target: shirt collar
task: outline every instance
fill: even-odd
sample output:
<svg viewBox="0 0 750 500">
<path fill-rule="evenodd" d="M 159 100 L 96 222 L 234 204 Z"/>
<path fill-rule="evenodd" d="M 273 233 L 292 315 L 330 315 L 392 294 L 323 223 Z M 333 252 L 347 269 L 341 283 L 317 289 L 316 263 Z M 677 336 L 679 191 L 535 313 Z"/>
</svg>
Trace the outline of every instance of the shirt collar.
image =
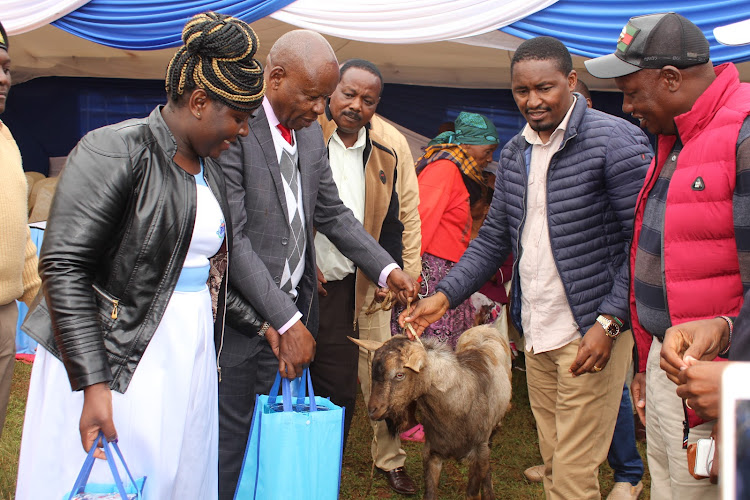
<svg viewBox="0 0 750 500">
<path fill-rule="evenodd" d="M 340 138 L 336 130 L 332 136 L 332 139 L 340 146 L 345 150 L 351 150 L 360 149 L 364 148 L 366 139 L 366 134 L 365 127 L 360 127 L 358 134 L 357 139 L 352 147 L 346 147 L 343 142 Z"/>
<path fill-rule="evenodd" d="M 266 95 L 264 97 L 262 103 L 266 116 L 277 153 L 277 155 L 280 159 L 281 149 L 285 149 L 293 154 L 296 152 L 297 142 L 296 132 L 292 128 L 291 132 L 293 140 L 293 144 L 291 145 L 285 140 L 277 127 L 280 123 L 274 112 L 271 104 Z"/>
<path fill-rule="evenodd" d="M 528 122 L 522 131 L 523 136 L 529 144 L 535 144 L 542 145 L 549 144 L 557 135 L 564 134 L 568 126 L 572 112 L 575 107 L 577 97 L 573 93 L 573 101 L 561 123 L 556 128 L 550 136 L 549 140 L 546 143 L 542 140 L 537 131 L 533 130 Z"/>
</svg>

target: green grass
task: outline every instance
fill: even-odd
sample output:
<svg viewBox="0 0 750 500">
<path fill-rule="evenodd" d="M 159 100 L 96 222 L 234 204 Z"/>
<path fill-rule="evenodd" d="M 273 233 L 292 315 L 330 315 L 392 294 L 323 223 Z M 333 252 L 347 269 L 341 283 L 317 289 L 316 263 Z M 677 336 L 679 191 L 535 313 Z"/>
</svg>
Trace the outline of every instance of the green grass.
<svg viewBox="0 0 750 500">
<path fill-rule="evenodd" d="M 0 500 L 8 500 L 14 498 L 19 453 L 25 406 L 28 390 L 31 371 L 31 365 L 16 361 L 15 366 L 10 398 L 4 427 L 0 441 Z"/>
<path fill-rule="evenodd" d="M 492 464 L 494 489 L 498 499 L 524 500 L 529 499 L 544 499 L 542 484 L 529 483 L 523 476 L 523 472 L 527 467 L 541 463 L 534 420 L 528 402 L 525 373 L 514 371 L 512 408 L 504 419 L 502 432 L 495 437 L 492 452 Z M 344 457 L 340 498 L 350 500 L 401 499 L 405 498 L 391 491 L 385 478 L 377 473 L 373 476 L 370 449 L 372 434 L 365 412 L 365 407 L 360 394 L 352 424 L 347 448 Z M 18 457 L 25 404 L 31 367 L 17 361 L 5 427 L 0 442 L 0 500 L 11 500 L 15 491 Z M 439 499 L 444 500 L 464 499 L 467 470 L 465 466 L 454 461 L 445 461 L 439 487 Z M 407 453 L 406 469 L 420 488 L 415 498 L 422 498 L 421 443 L 404 442 L 403 446 Z M 600 470 L 600 486 L 604 498 L 612 487 L 612 471 L 605 463 Z M 648 500 L 649 475 L 646 470 L 642 500 Z M 645 461 L 645 444 L 638 443 L 639 450 Z"/>
</svg>

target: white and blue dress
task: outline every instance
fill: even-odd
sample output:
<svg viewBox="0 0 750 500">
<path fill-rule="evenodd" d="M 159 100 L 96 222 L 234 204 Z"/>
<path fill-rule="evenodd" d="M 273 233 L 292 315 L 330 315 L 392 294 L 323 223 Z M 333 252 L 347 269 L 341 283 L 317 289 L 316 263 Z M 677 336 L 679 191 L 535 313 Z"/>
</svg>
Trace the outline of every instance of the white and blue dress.
<svg viewBox="0 0 750 500">
<path fill-rule="evenodd" d="M 208 288 L 209 260 L 221 247 L 225 234 L 225 219 L 219 204 L 206 183 L 202 171 L 196 176 L 197 206 L 193 235 L 178 283 L 159 325 L 144 353 L 124 394 L 112 391 L 113 416 L 121 449 L 134 477 L 147 476 L 144 492 L 147 499 L 170 500 L 198 499 L 215 500 L 218 495 L 218 390 L 212 307 Z M 71 490 L 86 455 L 81 445 L 79 423 L 83 402 L 83 391 L 72 392 L 63 363 L 40 346 L 33 366 L 23 431 L 16 496 L 17 500 L 61 499 Z M 110 471 L 105 461 L 97 460 L 90 477 L 91 483 L 113 483 Z"/>
</svg>

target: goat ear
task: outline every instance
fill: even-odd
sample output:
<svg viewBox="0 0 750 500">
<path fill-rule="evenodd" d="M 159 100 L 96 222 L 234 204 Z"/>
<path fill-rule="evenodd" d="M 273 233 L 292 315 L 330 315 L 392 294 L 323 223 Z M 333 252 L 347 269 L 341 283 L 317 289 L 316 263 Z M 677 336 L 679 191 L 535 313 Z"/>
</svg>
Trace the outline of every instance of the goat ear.
<svg viewBox="0 0 750 500">
<path fill-rule="evenodd" d="M 376 341 L 370 340 L 362 340 L 353 338 L 348 336 L 347 338 L 359 346 L 369 351 L 375 351 L 381 347 L 385 343 L 383 342 Z"/>
<path fill-rule="evenodd" d="M 410 351 L 404 364 L 405 367 L 410 369 L 417 373 L 423 368 L 425 359 L 425 354 L 424 350 L 413 348 Z"/>
</svg>

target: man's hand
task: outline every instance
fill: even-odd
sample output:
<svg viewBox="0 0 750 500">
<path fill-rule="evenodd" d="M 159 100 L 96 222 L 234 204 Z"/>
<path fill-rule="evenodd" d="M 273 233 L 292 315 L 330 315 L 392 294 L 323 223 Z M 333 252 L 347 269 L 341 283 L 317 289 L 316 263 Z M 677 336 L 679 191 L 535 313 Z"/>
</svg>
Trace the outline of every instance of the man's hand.
<svg viewBox="0 0 750 500">
<path fill-rule="evenodd" d="M 598 373 L 605 367 L 610 357 L 612 346 L 614 339 L 607 336 L 602 326 L 596 321 L 593 326 L 587 331 L 580 343 L 577 355 L 569 370 L 575 377 L 586 373 Z"/>
<path fill-rule="evenodd" d="M 393 292 L 395 297 L 401 304 L 406 305 L 409 299 L 416 300 L 419 288 L 415 280 L 402 270 L 397 268 L 391 271 L 388 276 L 386 281 L 389 289 Z"/>
<path fill-rule="evenodd" d="M 272 351 L 277 358 L 280 359 L 280 338 L 281 336 L 276 329 L 271 326 L 270 325 L 264 336 L 264 337 L 272 349 Z"/>
<path fill-rule="evenodd" d="M 678 380 L 680 372 L 688 366 L 684 359 L 688 356 L 700 360 L 709 361 L 715 358 L 728 341 L 729 327 L 726 321 L 720 317 L 711 319 L 692 321 L 671 327 L 666 331 L 661 352 L 660 367 L 666 372 L 669 379 L 675 383 L 679 384 Z"/>
<path fill-rule="evenodd" d="M 324 284 L 328 283 L 320 269 L 316 266 L 317 276 L 317 288 L 319 295 L 324 297 L 327 296 L 327 292 L 323 286 L 323 284 Z"/>
<path fill-rule="evenodd" d="M 646 425 L 645 417 L 646 407 L 646 376 L 645 372 L 635 374 L 630 388 L 635 402 L 635 409 L 643 425 Z"/>
<path fill-rule="evenodd" d="M 79 426 L 82 444 L 85 451 L 88 452 L 95 443 L 98 437 L 99 431 L 103 432 L 106 439 L 111 442 L 117 439 L 117 432 L 114 425 L 113 418 L 112 402 L 111 391 L 107 383 L 99 383 L 84 388 L 84 401 Z M 106 459 L 103 449 L 97 449 L 94 454 L 95 458 Z"/>
<path fill-rule="evenodd" d="M 698 416 L 705 420 L 713 420 L 719 418 L 721 382 L 722 373 L 730 363 L 705 361 L 698 361 L 691 357 L 686 357 L 687 367 L 679 373 L 678 386 L 676 392 L 678 396 L 686 400 L 686 404 L 695 411 Z"/>
<path fill-rule="evenodd" d="M 307 328 L 300 321 L 296 321 L 280 338 L 279 371 L 282 377 L 293 379 L 301 375 L 303 370 L 303 365 L 309 364 L 314 358 L 316 343 L 313 337 Z"/>
<path fill-rule="evenodd" d="M 416 334 L 420 337 L 425 328 L 442 317 L 449 308 L 449 302 L 446 295 L 439 291 L 437 293 L 429 297 L 420 300 L 413 304 L 411 310 L 404 310 L 399 316 L 398 320 L 401 327 L 405 327 L 407 322 L 413 324 L 416 328 Z M 409 329 L 406 329 L 407 335 L 413 341 L 413 336 Z"/>
</svg>

